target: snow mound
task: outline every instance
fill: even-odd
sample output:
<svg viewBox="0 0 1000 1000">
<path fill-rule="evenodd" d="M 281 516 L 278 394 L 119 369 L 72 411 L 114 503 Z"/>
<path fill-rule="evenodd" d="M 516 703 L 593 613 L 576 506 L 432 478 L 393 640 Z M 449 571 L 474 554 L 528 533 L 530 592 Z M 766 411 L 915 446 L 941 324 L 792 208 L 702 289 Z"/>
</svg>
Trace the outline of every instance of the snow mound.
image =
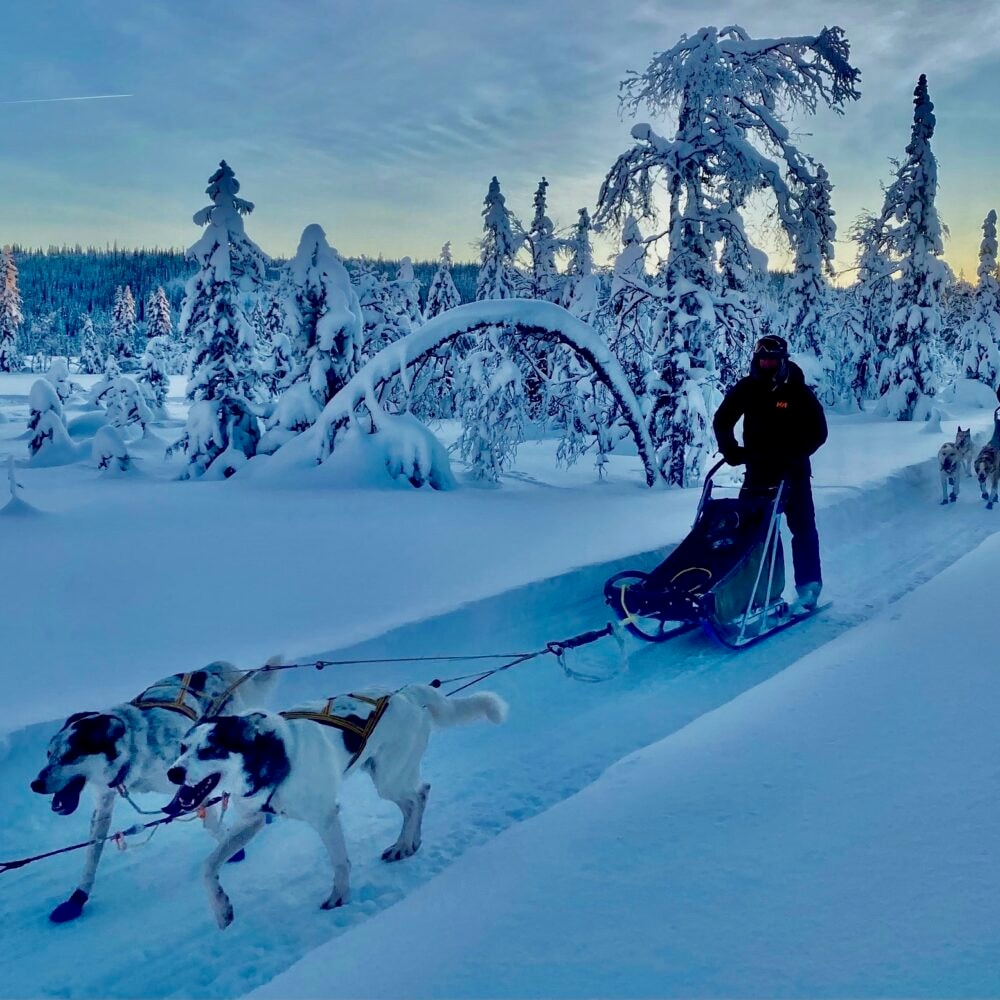
<svg viewBox="0 0 1000 1000">
<path fill-rule="evenodd" d="M 120 477 L 134 472 L 134 466 L 123 436 L 118 428 L 108 425 L 100 429 L 95 436 L 93 441 L 91 455 L 96 467 L 107 477 Z"/>
</svg>

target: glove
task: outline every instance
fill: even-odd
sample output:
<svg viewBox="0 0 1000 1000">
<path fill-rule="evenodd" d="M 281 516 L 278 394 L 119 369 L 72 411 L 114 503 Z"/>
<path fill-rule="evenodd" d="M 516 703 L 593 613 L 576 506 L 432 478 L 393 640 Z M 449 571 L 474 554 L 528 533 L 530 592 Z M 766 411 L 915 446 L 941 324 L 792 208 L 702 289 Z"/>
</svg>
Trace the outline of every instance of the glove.
<svg viewBox="0 0 1000 1000">
<path fill-rule="evenodd" d="M 723 450 L 723 458 L 728 465 L 735 466 L 745 464 L 746 460 L 746 449 L 741 446 L 734 446 Z"/>
</svg>

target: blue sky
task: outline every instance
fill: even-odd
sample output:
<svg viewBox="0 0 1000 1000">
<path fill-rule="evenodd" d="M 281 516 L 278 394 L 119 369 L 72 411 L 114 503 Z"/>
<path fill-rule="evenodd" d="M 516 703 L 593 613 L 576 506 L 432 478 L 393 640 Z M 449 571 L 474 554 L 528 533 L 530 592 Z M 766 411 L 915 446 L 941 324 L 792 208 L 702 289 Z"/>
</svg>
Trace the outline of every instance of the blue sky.
<svg viewBox="0 0 1000 1000">
<path fill-rule="evenodd" d="M 233 164 L 247 197 L 258 205 L 247 230 L 269 253 L 289 254 L 306 224 L 319 222 L 340 252 L 431 257 L 450 238 L 458 259 L 473 259 L 485 188 L 496 173 L 513 210 L 529 217 L 533 189 L 542 174 L 549 178 L 550 216 L 568 226 L 582 205 L 593 206 L 603 174 L 627 144 L 631 122 L 618 115 L 617 86 L 627 68 L 642 69 L 654 53 L 704 24 L 740 23 L 753 35 L 804 34 L 835 22 L 846 28 L 862 78 L 863 98 L 842 117 L 826 114 L 797 123 L 803 147 L 828 164 L 841 231 L 840 264 L 853 263 L 846 229 L 862 208 L 878 209 L 890 156 L 901 156 L 909 134 L 912 90 L 919 72 L 926 72 L 938 115 L 939 209 L 952 234 L 945 257 L 973 277 L 982 219 L 999 201 L 1000 103 L 1000 5 L 982 0 L 868 0 L 704 3 L 673 0 L 549 0 L 545 3 L 370 0 L 171 0 L 7 0 L 0 49 L 7 101 L 128 92 L 127 100 L 0 105 L 0 242 L 188 246 L 198 236 L 190 215 L 203 204 L 206 180 L 221 157 Z"/>
</svg>

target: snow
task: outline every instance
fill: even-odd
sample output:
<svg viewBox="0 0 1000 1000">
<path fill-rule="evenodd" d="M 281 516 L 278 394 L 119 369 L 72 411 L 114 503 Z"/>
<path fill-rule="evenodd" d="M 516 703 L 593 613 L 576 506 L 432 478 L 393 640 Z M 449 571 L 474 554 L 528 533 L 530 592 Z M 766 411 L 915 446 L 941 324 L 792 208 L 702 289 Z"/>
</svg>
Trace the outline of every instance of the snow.
<svg viewBox="0 0 1000 1000">
<path fill-rule="evenodd" d="M 982 596 L 994 589 L 1000 538 L 994 536 L 957 564 L 877 617 L 657 744 L 626 757 L 574 797 L 470 851 L 432 881 L 340 940 L 315 951 L 251 997 L 342 997 L 993 996 L 1000 985 L 994 947 L 1000 928 L 1000 870 L 993 862 L 1000 805 L 997 795 L 995 625 L 982 611 Z"/>
<path fill-rule="evenodd" d="M 0 706 L 0 802 L 8 819 L 0 836 L 0 859 L 12 858 L 86 838 L 88 815 L 58 818 L 26 785 L 41 764 L 48 735 L 69 713 L 132 698 L 156 679 L 221 658 L 249 667 L 281 651 L 291 661 L 538 649 L 548 641 L 603 624 L 602 581 L 627 565 L 651 566 L 691 524 L 695 490 L 647 491 L 637 455 L 611 453 L 603 484 L 585 464 L 558 469 L 554 440 L 525 441 L 500 490 L 386 488 L 385 452 L 358 434 L 346 435 L 329 461 L 317 466 L 304 435 L 272 457 L 256 458 L 228 482 L 175 482 L 177 466 L 139 440 L 130 446 L 138 477 L 105 478 L 88 458 L 57 468 L 18 467 L 19 500 L 41 512 L 36 517 L 0 517 L 0 545 L 15 572 L 0 578 L 5 660 L 18 671 Z M 605 684 L 576 684 L 548 656 L 490 682 L 511 704 L 510 720 L 500 728 L 435 734 L 426 763 L 433 790 L 423 848 L 413 861 L 386 867 L 378 857 L 397 832 L 397 819 L 356 782 L 344 788 L 344 818 L 354 869 L 354 901 L 335 915 L 318 912 L 326 878 L 322 850 L 310 830 L 292 823 L 275 823 L 256 841 L 246 863 L 224 873 L 239 915 L 224 936 L 214 929 L 197 872 L 209 846 L 196 824 L 169 828 L 141 849 L 107 853 L 88 912 L 77 924 L 54 930 L 44 916 L 74 885 L 80 859 L 70 855 L 1 876 L 3 996 L 241 996 L 328 941 L 342 962 L 387 918 L 449 875 L 463 857 L 590 786 L 610 765 L 728 703 L 935 574 L 996 528 L 970 489 L 949 509 L 939 508 L 935 452 L 961 421 L 983 439 L 993 413 L 979 385 L 948 400 L 938 437 L 868 414 L 831 417 L 831 442 L 816 456 L 815 483 L 831 613 L 735 658 L 692 636 L 671 649 L 631 648 L 627 672 L 615 674 L 597 646 L 569 661 L 579 672 L 611 677 Z M 376 683 L 390 686 L 467 672 L 465 665 L 420 663 L 293 671 L 282 676 L 275 708 Z M 25 462 L 28 376 L 0 376 L 0 405 L 12 420 L 0 428 L 0 452 Z M 184 424 L 181 380 L 175 378 L 157 434 L 170 441 Z M 608 894 L 618 885 L 617 866 L 596 872 Z M 383 954 L 393 954 L 405 937 L 382 938 Z M 136 819 L 124 809 L 115 815 L 116 830 Z M 176 958 L 197 954 L 197 970 Z M 71 422 L 97 411 L 70 410 Z M 580 920 L 595 921 L 593 903 Z M 452 898 L 435 919 L 462 901 Z"/>
</svg>

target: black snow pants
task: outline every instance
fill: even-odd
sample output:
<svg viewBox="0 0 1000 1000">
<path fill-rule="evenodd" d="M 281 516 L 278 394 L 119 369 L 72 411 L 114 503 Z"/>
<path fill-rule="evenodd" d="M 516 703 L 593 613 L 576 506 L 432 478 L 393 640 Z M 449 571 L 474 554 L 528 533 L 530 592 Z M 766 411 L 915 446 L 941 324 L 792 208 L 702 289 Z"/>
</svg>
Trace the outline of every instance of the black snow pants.
<svg viewBox="0 0 1000 1000">
<path fill-rule="evenodd" d="M 809 473 L 799 473 L 791 476 L 785 480 L 782 507 L 792 538 L 792 553 L 796 588 L 809 583 L 822 583 L 819 542 Z M 754 475 L 754 470 L 748 466 L 742 494 L 757 494 L 763 489 L 773 489 L 776 485 L 770 476 Z"/>
</svg>

